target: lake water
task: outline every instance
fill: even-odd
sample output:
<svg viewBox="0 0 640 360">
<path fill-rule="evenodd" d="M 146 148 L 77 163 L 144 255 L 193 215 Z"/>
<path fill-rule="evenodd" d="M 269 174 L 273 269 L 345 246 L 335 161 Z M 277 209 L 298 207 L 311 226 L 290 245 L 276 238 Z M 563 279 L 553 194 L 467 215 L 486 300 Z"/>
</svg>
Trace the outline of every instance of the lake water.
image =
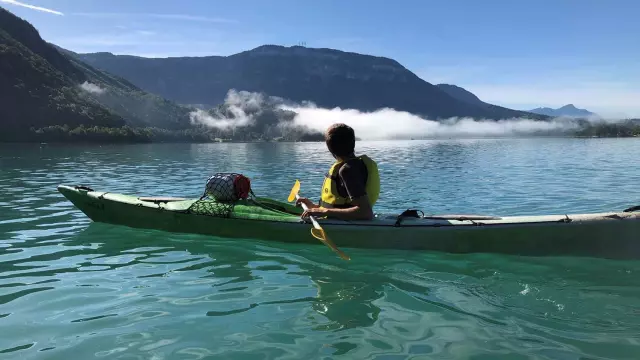
<svg viewBox="0 0 640 360">
<path fill-rule="evenodd" d="M 219 171 L 238 171 L 251 177 L 255 194 L 285 200 L 296 177 L 302 181 L 302 195 L 317 197 L 323 176 L 332 160 L 321 143 L 260 144 L 172 144 L 93 146 L 50 145 L 1 145 L 0 155 L 0 359 L 362 359 L 640 359 L 640 262 L 582 258 L 523 257 L 488 254 L 455 255 L 442 253 L 348 249 L 353 261 L 343 262 L 324 246 L 237 240 L 139 230 L 90 222 L 55 190 L 57 184 L 85 184 L 95 189 L 144 195 L 201 196 L 207 176 Z M 396 212 L 418 207 L 426 213 L 477 213 L 499 215 L 590 212 L 620 210 L 640 203 L 640 139 L 485 139 L 471 140 L 388 142 L 362 142 L 357 148 L 378 161 L 383 179 L 381 199 L 377 211 Z"/>
</svg>

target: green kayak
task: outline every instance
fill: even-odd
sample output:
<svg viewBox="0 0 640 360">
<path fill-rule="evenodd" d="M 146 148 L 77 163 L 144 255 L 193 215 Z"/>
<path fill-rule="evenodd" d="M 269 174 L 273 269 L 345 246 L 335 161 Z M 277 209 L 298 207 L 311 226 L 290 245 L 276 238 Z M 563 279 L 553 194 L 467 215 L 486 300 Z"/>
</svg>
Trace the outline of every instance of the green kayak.
<svg viewBox="0 0 640 360">
<path fill-rule="evenodd" d="M 489 252 L 529 255 L 575 255 L 622 258 L 640 257 L 640 206 L 621 211 L 605 213 L 499 217 L 472 215 L 424 215 L 415 212 L 404 216 L 397 214 L 377 214 L 373 221 L 347 221 L 328 219 L 317 219 L 330 238 L 339 248 L 374 248 L 410 250 L 430 250 L 456 253 Z M 271 241 L 322 244 L 310 235 L 311 223 L 300 218 L 302 210 L 288 203 L 258 197 L 237 201 L 232 204 L 217 202 L 213 200 L 154 197 L 149 198 L 94 190 L 84 186 L 59 185 L 57 190 L 93 221 L 139 228 L 154 229 L 171 232 L 200 234 L 228 238 L 255 239 Z"/>
</svg>

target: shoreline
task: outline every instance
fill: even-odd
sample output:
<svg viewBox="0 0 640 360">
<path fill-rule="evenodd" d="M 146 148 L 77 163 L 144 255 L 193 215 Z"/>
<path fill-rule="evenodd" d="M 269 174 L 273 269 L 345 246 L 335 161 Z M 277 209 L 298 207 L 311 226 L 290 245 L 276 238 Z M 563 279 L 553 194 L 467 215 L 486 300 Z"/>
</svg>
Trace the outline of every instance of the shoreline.
<svg viewBox="0 0 640 360">
<path fill-rule="evenodd" d="M 324 141 L 316 140 L 239 140 L 217 141 L 136 141 L 80 141 L 76 140 L 60 141 L 35 141 L 16 140 L 14 141 L 0 141 L 0 144 L 26 144 L 53 145 L 130 145 L 153 144 L 231 144 L 276 143 L 321 143 Z M 407 142 L 416 141 L 443 140 L 485 140 L 508 139 L 546 139 L 550 138 L 573 139 L 623 139 L 640 138 L 640 135 L 624 136 L 564 136 L 560 135 L 548 136 L 540 136 L 530 135 L 532 136 L 474 137 L 427 138 L 399 139 L 391 139 L 361 140 L 362 141 L 403 141 Z"/>
</svg>

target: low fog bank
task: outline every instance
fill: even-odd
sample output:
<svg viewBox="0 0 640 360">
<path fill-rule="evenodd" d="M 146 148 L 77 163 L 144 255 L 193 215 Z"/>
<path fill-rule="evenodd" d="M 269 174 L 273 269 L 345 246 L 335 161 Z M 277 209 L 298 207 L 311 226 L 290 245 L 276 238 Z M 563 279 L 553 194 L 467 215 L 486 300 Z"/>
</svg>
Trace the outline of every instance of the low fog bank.
<svg viewBox="0 0 640 360">
<path fill-rule="evenodd" d="M 557 136 L 574 135 L 594 126 L 622 123 L 628 120 L 604 119 L 596 117 L 581 119 L 562 117 L 543 121 L 524 118 L 516 118 L 496 120 L 479 120 L 470 118 L 428 119 L 407 112 L 386 108 L 370 112 L 337 108 L 330 109 L 317 107 L 312 103 L 299 104 L 263 94 L 231 90 L 227 95 L 224 103 L 211 110 L 194 110 L 190 115 L 192 123 L 204 125 L 225 132 L 249 131 L 268 132 L 271 137 L 285 136 L 293 132 L 319 136 L 333 123 L 345 123 L 353 127 L 358 137 L 364 140 L 452 138 L 489 137 Z"/>
</svg>

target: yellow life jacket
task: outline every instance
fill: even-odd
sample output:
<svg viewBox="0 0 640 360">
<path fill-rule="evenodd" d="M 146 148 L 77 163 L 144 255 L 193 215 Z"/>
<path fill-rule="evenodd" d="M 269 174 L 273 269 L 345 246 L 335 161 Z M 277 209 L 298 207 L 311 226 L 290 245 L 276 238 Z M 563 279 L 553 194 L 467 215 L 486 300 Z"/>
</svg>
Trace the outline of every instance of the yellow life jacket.
<svg viewBox="0 0 640 360">
<path fill-rule="evenodd" d="M 320 206 L 327 208 L 332 208 L 349 207 L 352 202 L 349 198 L 341 196 L 338 191 L 338 185 L 337 181 L 340 168 L 344 165 L 344 162 L 335 162 L 331 167 L 325 176 L 320 199 Z M 366 155 L 356 157 L 364 162 L 368 174 L 365 188 L 371 207 L 373 207 L 379 197 L 380 189 L 380 180 L 377 163 Z"/>
</svg>

